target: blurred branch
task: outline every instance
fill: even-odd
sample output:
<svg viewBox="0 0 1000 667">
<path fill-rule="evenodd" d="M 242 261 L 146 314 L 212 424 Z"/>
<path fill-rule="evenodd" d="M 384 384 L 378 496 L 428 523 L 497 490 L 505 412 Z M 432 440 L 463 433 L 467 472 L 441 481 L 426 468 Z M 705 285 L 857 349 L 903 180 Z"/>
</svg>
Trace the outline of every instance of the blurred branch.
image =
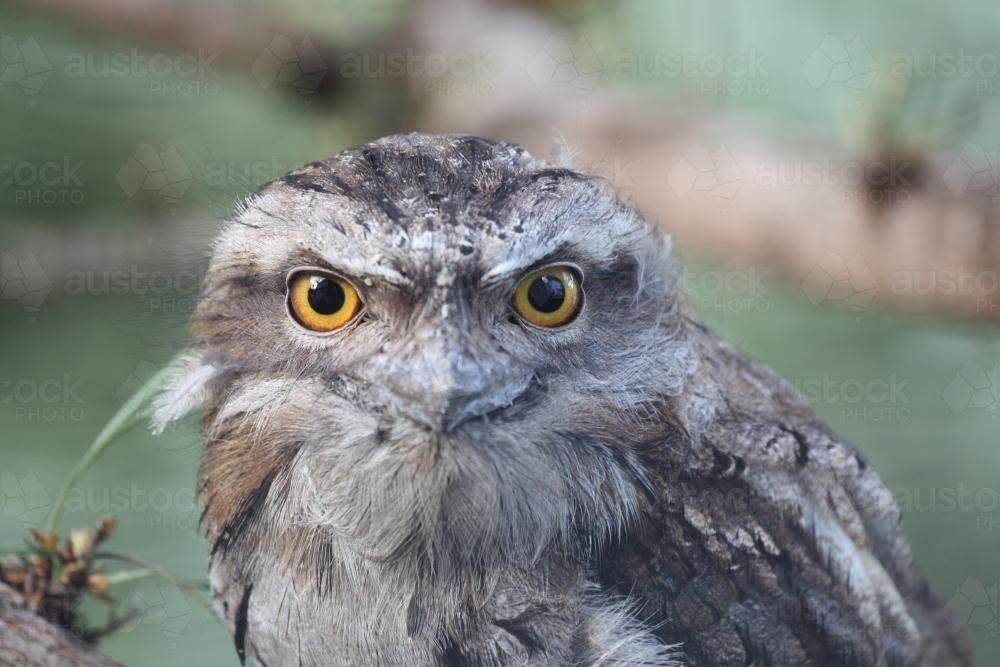
<svg viewBox="0 0 1000 667">
<path fill-rule="evenodd" d="M 82 641 L 66 630 L 28 609 L 24 597 L 5 584 L 0 583 L 0 638 L 0 664 L 28 667 L 117 667 L 118 663 L 104 655 L 93 646 Z"/>
<path fill-rule="evenodd" d="M 552 15 L 567 16 L 566 3 L 555 0 L 468 0 L 460 4 L 441 0 L 420 0 L 409 5 L 396 27 L 379 34 L 360 35 L 352 44 L 333 43 L 312 35 L 315 48 L 328 67 L 317 93 L 360 94 L 377 85 L 399 97 L 393 113 L 380 115 L 382 133 L 411 129 L 435 132 L 462 132 L 517 142 L 544 156 L 560 134 L 577 150 L 576 166 L 606 175 L 611 185 L 669 228 L 681 247 L 734 263 L 759 263 L 801 283 L 831 254 L 863 263 L 878 287 L 873 300 L 906 309 L 943 311 L 994 321 L 1000 319 L 1000 293 L 990 281 L 964 289 L 893 289 L 894 280 L 901 274 L 917 281 L 957 272 L 970 275 L 1000 275 L 1000 212 L 996 200 L 972 191 L 955 196 L 941 178 L 978 121 L 978 109 L 946 110 L 933 127 L 905 129 L 902 118 L 907 90 L 868 102 L 875 109 L 845 145 L 825 145 L 784 135 L 779 141 L 764 141 L 765 132 L 692 105 L 678 110 L 675 101 L 607 85 L 609 71 L 589 89 L 532 79 L 531 63 L 550 38 L 566 35 Z M 297 40 L 304 32 L 276 15 L 241 16 L 239 8 L 130 2 L 126 0 L 33 0 L 22 4 L 106 34 L 126 35 L 182 51 L 204 48 L 228 66 L 248 72 L 252 61 L 275 34 Z M 486 80 L 441 81 L 419 76 L 345 77 L 338 66 L 345 54 L 407 53 L 410 49 L 419 57 L 482 53 L 488 56 Z M 882 160 L 904 162 L 903 187 L 769 184 L 761 176 L 762 167 L 794 167 L 825 159 L 837 164 L 856 163 L 866 169 Z M 707 190 L 678 194 L 668 176 L 694 149 L 713 152 L 722 147 L 730 155 L 742 181 L 724 206 Z M 452 83 L 490 85 L 490 93 L 450 94 L 439 89 Z"/>
<path fill-rule="evenodd" d="M 413 33 L 446 57 L 478 48 L 491 49 L 494 94 L 471 96 L 417 94 L 420 130 L 436 132 L 467 132 L 520 143 L 539 156 L 550 152 L 556 135 L 563 135 L 576 151 L 575 166 L 603 175 L 612 187 L 666 227 L 681 247 L 734 264 L 752 263 L 775 270 L 801 285 L 829 255 L 839 255 L 846 263 L 858 256 L 877 285 L 873 300 L 903 309 L 939 311 L 993 321 L 1000 320 L 1000 212 L 995 193 L 951 191 L 942 176 L 967 144 L 965 138 L 979 125 L 983 102 L 969 102 L 962 108 L 945 110 L 920 127 L 907 127 L 903 115 L 911 104 L 906 85 L 874 92 L 864 113 L 841 146 L 785 135 L 770 141 L 764 129 L 691 104 L 677 111 L 677 102 L 604 85 L 605 76 L 588 91 L 554 81 L 540 83 L 530 78 L 531 60 L 550 36 L 563 34 L 541 16 L 484 0 L 464 4 L 463 13 L 443 11 L 442 0 L 426 0 L 411 18 Z M 677 188 L 671 181 L 671 170 L 691 162 L 693 152 L 706 157 L 719 151 L 731 160 L 734 188 L 720 196 L 706 187 Z M 850 164 L 867 174 L 860 183 L 822 181 L 814 184 L 769 181 L 767 171 L 801 169 L 825 161 L 838 166 Z M 894 182 L 879 184 L 868 173 L 882 177 L 895 164 Z M 490 25 L 489 32 L 461 29 L 463 25 Z M 965 278 L 963 286 L 950 290 L 946 281 Z M 939 281 L 938 289 L 926 289 L 929 281 Z M 709 177 L 722 177 L 710 169 Z"/>
<path fill-rule="evenodd" d="M 255 46 L 259 38 L 264 38 L 263 45 L 274 33 L 275 26 L 270 22 L 247 17 L 233 4 L 193 4 L 174 2 L 135 2 L 131 0 L 14 0 L 14 3 L 35 14 L 44 14 L 101 36 L 139 40 L 149 45 L 159 45 L 180 52 L 203 50 L 209 54 L 219 54 L 220 59 L 235 64 L 252 61 L 263 47 Z"/>
<path fill-rule="evenodd" d="M 321 34 L 286 20 L 280 12 L 268 13 L 263 5 L 251 11 L 232 3 L 135 2 L 131 0 L 13 0 L 27 12 L 44 15 L 110 39 L 127 39 L 137 47 L 162 48 L 177 53 L 202 53 L 213 57 L 213 67 L 249 73 L 254 62 L 275 37 L 283 37 L 297 44 L 307 37 L 324 63 L 340 62 L 346 53 L 385 52 L 407 42 L 405 35 L 391 31 L 387 34 L 360 35 L 357 43 L 334 43 Z M 342 91 L 344 81 L 336 68 L 329 68 L 314 92 L 319 100 L 336 98 Z"/>
</svg>

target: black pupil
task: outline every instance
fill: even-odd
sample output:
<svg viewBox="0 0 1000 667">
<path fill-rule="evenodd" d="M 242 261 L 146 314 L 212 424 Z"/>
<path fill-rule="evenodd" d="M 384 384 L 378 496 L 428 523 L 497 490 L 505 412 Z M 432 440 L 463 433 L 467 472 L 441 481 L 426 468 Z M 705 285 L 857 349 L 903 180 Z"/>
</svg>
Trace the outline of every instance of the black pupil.
<svg viewBox="0 0 1000 667">
<path fill-rule="evenodd" d="M 533 281 L 528 290 L 528 300 L 532 307 L 543 313 L 551 313 L 557 311 L 563 304 L 565 300 L 565 286 L 560 279 L 552 275 L 543 275 Z"/>
<path fill-rule="evenodd" d="M 308 301 L 311 308 L 316 312 L 323 315 L 329 315 L 337 312 L 343 308 L 346 300 L 346 296 L 343 287 L 335 281 L 322 277 L 315 276 L 310 278 L 310 289 L 308 295 Z"/>
</svg>

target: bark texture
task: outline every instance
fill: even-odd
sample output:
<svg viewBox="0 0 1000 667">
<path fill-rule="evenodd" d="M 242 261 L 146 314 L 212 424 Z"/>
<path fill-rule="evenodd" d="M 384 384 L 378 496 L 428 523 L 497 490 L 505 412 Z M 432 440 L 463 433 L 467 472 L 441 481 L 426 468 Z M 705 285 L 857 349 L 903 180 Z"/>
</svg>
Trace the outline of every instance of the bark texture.
<svg viewBox="0 0 1000 667">
<path fill-rule="evenodd" d="M 29 610 L 23 596 L 0 582 L 0 666 L 33 667 L 114 667 L 120 664 L 101 653 L 96 647 L 80 640 L 67 631 Z"/>
</svg>

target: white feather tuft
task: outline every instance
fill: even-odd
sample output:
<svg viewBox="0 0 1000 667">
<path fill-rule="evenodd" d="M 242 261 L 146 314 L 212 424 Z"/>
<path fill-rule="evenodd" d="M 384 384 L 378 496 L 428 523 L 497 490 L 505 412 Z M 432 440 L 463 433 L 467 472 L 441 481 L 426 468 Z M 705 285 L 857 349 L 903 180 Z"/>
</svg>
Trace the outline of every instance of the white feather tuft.
<svg viewBox="0 0 1000 667">
<path fill-rule="evenodd" d="M 224 365 L 207 361 L 202 351 L 194 351 L 185 357 L 167 379 L 164 390 L 153 399 L 152 432 L 157 435 L 162 434 L 168 425 L 180 419 L 203 405 L 207 397 L 207 390 L 210 383 L 224 373 L 227 369 Z"/>
</svg>

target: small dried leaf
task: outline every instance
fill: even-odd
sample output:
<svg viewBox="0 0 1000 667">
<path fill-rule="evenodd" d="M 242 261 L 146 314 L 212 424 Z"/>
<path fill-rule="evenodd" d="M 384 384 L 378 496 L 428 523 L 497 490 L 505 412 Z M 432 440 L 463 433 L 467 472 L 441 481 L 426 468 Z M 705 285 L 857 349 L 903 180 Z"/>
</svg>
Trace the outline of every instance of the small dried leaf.
<svg viewBox="0 0 1000 667">
<path fill-rule="evenodd" d="M 70 540 L 71 546 L 71 554 L 77 558 L 89 554 L 94 543 L 95 534 L 90 528 L 82 528 L 71 531 L 71 536 Z"/>
</svg>

